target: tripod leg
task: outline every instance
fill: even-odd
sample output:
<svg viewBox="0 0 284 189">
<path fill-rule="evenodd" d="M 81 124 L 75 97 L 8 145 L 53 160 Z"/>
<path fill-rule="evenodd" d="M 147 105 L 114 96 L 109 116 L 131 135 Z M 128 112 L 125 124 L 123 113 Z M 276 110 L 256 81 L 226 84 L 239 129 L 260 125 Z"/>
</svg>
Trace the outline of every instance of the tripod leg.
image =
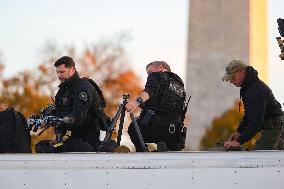
<svg viewBox="0 0 284 189">
<path fill-rule="evenodd" d="M 111 137 L 112 131 L 113 130 L 118 119 L 123 109 L 124 105 L 122 103 L 119 107 L 119 108 L 114 117 L 112 120 L 111 124 L 108 131 L 107 132 L 104 139 L 101 144 L 100 147 L 101 148 L 106 144 L 107 144 Z"/>
<path fill-rule="evenodd" d="M 146 152 L 148 151 L 147 149 L 141 133 L 136 120 L 133 113 L 130 113 L 130 114 L 132 121 L 134 127 L 138 137 L 141 147 L 142 151 Z"/>
<path fill-rule="evenodd" d="M 126 111 L 125 106 L 123 106 L 121 113 L 119 127 L 117 137 L 117 145 L 120 146 L 121 139 L 123 127 L 125 115 L 125 109 Z"/>
</svg>

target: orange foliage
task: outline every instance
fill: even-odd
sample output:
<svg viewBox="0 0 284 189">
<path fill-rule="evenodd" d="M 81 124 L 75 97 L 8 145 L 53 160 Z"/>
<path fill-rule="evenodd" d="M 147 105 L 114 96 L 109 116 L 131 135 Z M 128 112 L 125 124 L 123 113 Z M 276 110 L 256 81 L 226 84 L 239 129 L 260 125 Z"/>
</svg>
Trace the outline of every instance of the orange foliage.
<svg viewBox="0 0 284 189">
<path fill-rule="evenodd" d="M 116 43 L 108 41 L 106 41 L 86 48 L 81 57 L 77 58 L 79 60 L 77 67 L 80 75 L 86 77 L 92 78 L 100 87 L 104 94 L 107 104 L 106 112 L 111 116 L 113 116 L 118 106 L 122 99 L 122 95 L 126 93 L 130 94 L 132 97 L 136 97 L 142 90 L 141 81 L 137 76 L 134 71 L 129 68 L 128 59 L 127 61 L 126 53 L 120 41 Z"/>
<path fill-rule="evenodd" d="M 49 101 L 49 97 L 42 92 L 40 88 L 40 86 L 39 79 L 35 80 L 30 73 L 31 72 L 26 71 L 18 74 L 8 79 L 4 79 L 2 82 L 1 97 L 0 95 L 1 108 L 3 109 L 11 106 L 25 115 L 26 117 L 37 112 L 41 108 L 45 106 Z"/>
</svg>

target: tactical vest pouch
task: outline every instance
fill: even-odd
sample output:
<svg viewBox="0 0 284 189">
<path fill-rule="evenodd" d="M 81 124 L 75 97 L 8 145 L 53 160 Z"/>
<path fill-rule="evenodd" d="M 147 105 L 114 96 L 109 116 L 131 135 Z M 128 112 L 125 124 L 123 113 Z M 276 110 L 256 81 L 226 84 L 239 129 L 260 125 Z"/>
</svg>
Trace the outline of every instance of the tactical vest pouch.
<svg viewBox="0 0 284 189">
<path fill-rule="evenodd" d="M 164 92 L 162 97 L 161 100 L 161 104 L 160 102 L 161 107 L 173 112 L 180 111 L 182 110 L 185 96 L 185 92 L 183 87 L 177 82 L 172 79 L 169 79 L 169 83 L 168 86 Z"/>
</svg>

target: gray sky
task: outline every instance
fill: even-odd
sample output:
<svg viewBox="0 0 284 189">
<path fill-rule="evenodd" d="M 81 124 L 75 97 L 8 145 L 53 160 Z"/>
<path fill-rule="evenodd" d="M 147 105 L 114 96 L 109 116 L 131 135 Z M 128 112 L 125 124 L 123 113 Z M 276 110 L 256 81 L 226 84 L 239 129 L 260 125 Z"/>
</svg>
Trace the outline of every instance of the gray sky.
<svg viewBox="0 0 284 189">
<path fill-rule="evenodd" d="M 111 38 L 120 33 L 127 32 L 132 38 L 126 45 L 130 61 L 133 63 L 132 68 L 142 77 L 146 76 L 144 66 L 148 63 L 154 60 L 164 60 L 173 65 L 173 71 L 180 73 L 184 77 L 185 54 L 186 48 L 187 16 L 188 4 L 187 0 L 181 0 L 178 2 L 170 0 L 145 0 L 141 1 L 125 0 L 86 0 L 82 1 L 68 0 L 52 0 L 46 1 L 28 0 L 22 1 L 18 0 L 0 1 L 0 21 L 1 25 L 0 36 L 0 48 L 3 52 L 6 69 L 5 75 L 12 74 L 19 70 L 32 67 L 40 61 L 39 51 L 47 40 L 55 40 L 60 46 L 69 45 L 75 45 L 78 49 L 82 49 L 85 45 L 96 42 L 104 38 Z"/>
<path fill-rule="evenodd" d="M 75 0 L 50 0 L 46 1 L 30 0 L 21 1 L 19 0 L 4 0 L 0 2 L 0 21 L 1 25 L 0 34 L 0 50 L 2 51 L 5 65 L 5 76 L 10 75 L 26 68 L 32 68 L 41 61 L 41 57 L 39 52 L 47 40 L 55 40 L 60 46 L 69 45 L 73 45 L 80 50 L 86 45 L 96 42 L 104 38 L 111 38 L 120 33 L 127 32 L 133 38 L 127 43 L 126 47 L 132 67 L 145 81 L 146 73 L 144 68 L 146 64 L 154 60 L 165 60 L 172 66 L 172 70 L 185 79 L 185 67 L 187 42 L 188 0 L 145 0 L 141 1 L 127 0 L 85 0 L 81 1 Z M 284 18 L 283 10 L 284 4 L 284 0 L 267 0 L 269 4 L 268 10 L 269 18 L 269 71 L 270 85 L 277 99 L 282 103 L 284 102 L 284 87 L 282 83 L 284 80 L 284 62 L 278 57 L 280 50 L 275 39 L 278 34 L 276 19 L 280 17 Z"/>
</svg>

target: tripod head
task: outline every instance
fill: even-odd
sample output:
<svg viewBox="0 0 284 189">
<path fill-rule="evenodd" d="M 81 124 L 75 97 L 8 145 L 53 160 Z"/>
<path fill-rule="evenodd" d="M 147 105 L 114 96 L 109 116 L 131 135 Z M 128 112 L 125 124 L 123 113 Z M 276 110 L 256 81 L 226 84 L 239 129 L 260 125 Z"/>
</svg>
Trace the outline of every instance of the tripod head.
<svg viewBox="0 0 284 189">
<path fill-rule="evenodd" d="M 277 19 L 279 34 L 282 36 L 280 37 L 284 37 L 284 19 L 279 18 Z"/>
<path fill-rule="evenodd" d="M 130 94 L 123 94 L 123 104 L 122 102 L 123 106 L 125 106 L 130 98 Z"/>
<path fill-rule="evenodd" d="M 127 100 L 130 99 L 130 94 L 123 94 L 123 100 Z"/>
</svg>

